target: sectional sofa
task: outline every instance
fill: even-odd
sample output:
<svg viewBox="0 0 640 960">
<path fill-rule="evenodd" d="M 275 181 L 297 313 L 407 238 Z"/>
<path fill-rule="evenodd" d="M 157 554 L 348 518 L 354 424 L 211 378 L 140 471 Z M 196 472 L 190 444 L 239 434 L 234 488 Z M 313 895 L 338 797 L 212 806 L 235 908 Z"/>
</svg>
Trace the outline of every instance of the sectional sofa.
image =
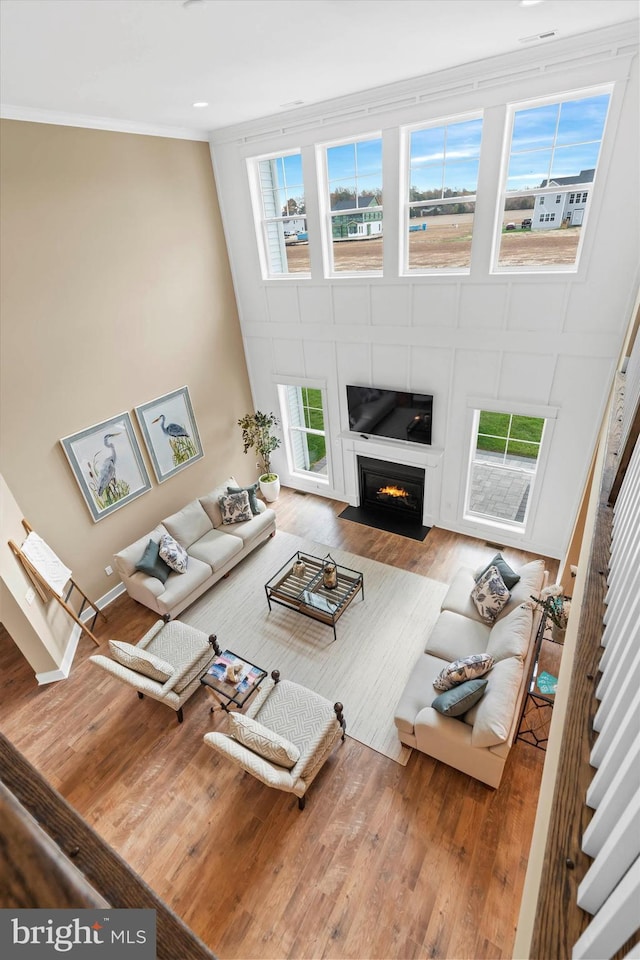
<svg viewBox="0 0 640 960">
<path fill-rule="evenodd" d="M 396 709 L 395 724 L 401 741 L 493 787 L 499 786 L 511 747 L 516 736 L 535 647 L 536 635 L 542 611 L 530 598 L 539 594 L 547 579 L 543 560 L 535 560 L 518 569 L 519 581 L 511 588 L 510 597 L 493 624 L 484 621 L 471 597 L 479 571 L 464 568 L 457 573 L 443 601 L 440 614 L 413 669 Z M 481 697 L 468 711 L 458 716 L 445 716 L 431 705 L 441 692 L 432 683 L 444 669 L 455 660 L 486 653 L 496 662 L 486 675 L 487 684 Z"/>
<path fill-rule="evenodd" d="M 220 504 L 220 497 L 227 496 L 229 487 L 239 489 L 235 477 L 229 477 L 224 483 L 215 488 L 208 494 L 192 501 L 179 511 L 165 518 L 151 531 L 113 556 L 114 567 L 130 596 L 166 619 L 172 619 L 189 606 L 260 544 L 274 535 L 276 530 L 275 512 L 254 496 L 250 498 L 253 503 L 250 519 L 223 524 L 223 513 Z M 151 540 L 159 544 L 164 534 L 169 534 L 189 555 L 184 573 L 172 570 L 164 581 L 137 568 Z"/>
</svg>

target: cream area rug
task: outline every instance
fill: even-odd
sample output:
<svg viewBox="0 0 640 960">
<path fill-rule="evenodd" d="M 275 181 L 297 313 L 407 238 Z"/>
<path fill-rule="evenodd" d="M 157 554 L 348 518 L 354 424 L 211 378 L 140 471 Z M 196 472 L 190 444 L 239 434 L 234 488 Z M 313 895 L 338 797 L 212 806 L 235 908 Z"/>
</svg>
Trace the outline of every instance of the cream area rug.
<svg viewBox="0 0 640 960">
<path fill-rule="evenodd" d="M 273 538 L 259 547 L 178 618 L 207 633 L 216 633 L 221 646 L 269 671 L 278 668 L 283 677 L 305 685 L 333 701 L 343 702 L 348 735 L 403 765 L 407 763 L 411 750 L 399 742 L 394 723 L 394 711 L 414 664 L 437 617 L 447 588 L 445 584 L 280 531 Z M 299 550 L 323 558 L 329 553 L 340 564 L 364 573 L 364 600 L 357 596 L 336 624 L 337 639 L 334 643 L 332 628 L 276 604 L 269 613 L 264 584 Z"/>
</svg>

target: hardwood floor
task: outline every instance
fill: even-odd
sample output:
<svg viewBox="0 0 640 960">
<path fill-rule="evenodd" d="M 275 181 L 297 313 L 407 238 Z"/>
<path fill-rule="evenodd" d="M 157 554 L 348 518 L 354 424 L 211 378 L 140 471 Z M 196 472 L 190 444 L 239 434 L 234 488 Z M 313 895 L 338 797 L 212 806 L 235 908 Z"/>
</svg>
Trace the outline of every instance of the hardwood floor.
<svg viewBox="0 0 640 960">
<path fill-rule="evenodd" d="M 203 733 L 222 724 L 219 712 L 212 716 L 203 690 L 186 703 L 184 724 L 178 724 L 172 710 L 151 700 L 144 700 L 87 662 L 95 647 L 86 637 L 81 638 L 69 680 L 39 688 L 28 665 L 4 630 L 0 630 L 0 722 L 5 735 L 222 960 L 258 958 L 395 958 L 510 958 L 545 754 L 519 741 L 512 750 L 502 784 L 498 792 L 414 750 L 405 768 L 349 738 L 336 749 L 310 789 L 305 810 L 299 813 L 295 797 L 270 789 L 232 767 L 203 744 Z M 484 543 L 433 528 L 423 544 L 338 519 L 344 505 L 284 489 L 276 506 L 279 529 L 447 582 L 460 564 L 478 565 L 495 551 Z M 99 637 L 135 641 L 157 617 L 125 596 L 108 607 L 108 624 L 96 624 Z M 505 559 L 517 564 L 532 556 L 506 548 Z M 548 561 L 552 580 L 558 564 Z"/>
</svg>

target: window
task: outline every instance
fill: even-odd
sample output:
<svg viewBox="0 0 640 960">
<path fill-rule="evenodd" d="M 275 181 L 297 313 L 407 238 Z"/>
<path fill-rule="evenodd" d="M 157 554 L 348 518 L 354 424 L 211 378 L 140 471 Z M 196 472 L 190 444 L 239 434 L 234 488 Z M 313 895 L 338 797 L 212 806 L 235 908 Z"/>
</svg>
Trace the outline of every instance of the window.
<svg viewBox="0 0 640 960">
<path fill-rule="evenodd" d="M 292 273 L 310 275 L 310 264 L 301 153 L 295 153 L 252 161 L 254 178 L 254 205 L 260 226 L 259 238 L 263 265 L 263 277 L 276 277 Z"/>
<path fill-rule="evenodd" d="M 586 210 L 575 211 L 575 202 L 586 202 L 587 193 L 582 184 L 591 184 L 595 178 L 610 96 L 608 92 L 514 110 L 506 184 L 503 199 L 502 229 L 499 238 L 498 267 L 527 267 L 540 266 L 549 269 L 576 264 Z M 533 219 L 533 231 L 506 231 L 506 222 L 514 220 L 515 211 Z M 558 204 L 558 215 L 552 222 L 537 216 L 546 203 Z"/>
<path fill-rule="evenodd" d="M 482 128 L 482 119 L 473 119 L 410 131 L 409 136 L 409 158 L 405 266 L 408 271 L 454 268 L 469 268 L 478 174 Z"/>
<path fill-rule="evenodd" d="M 382 138 L 376 138 L 326 147 L 326 162 L 328 194 L 330 253 L 329 273 L 347 272 L 381 272 L 383 264 L 382 152 Z"/>
<path fill-rule="evenodd" d="M 466 495 L 465 516 L 472 519 L 504 524 L 524 529 L 531 501 L 531 494 L 537 470 L 545 423 L 543 418 L 480 410 L 476 410 L 474 416 L 473 437 Z"/>
<path fill-rule="evenodd" d="M 283 423 L 285 430 L 285 445 L 290 472 L 297 474 L 312 474 L 316 477 L 328 478 L 325 424 L 322 389 L 303 386 L 280 385 L 279 389 Z"/>
</svg>

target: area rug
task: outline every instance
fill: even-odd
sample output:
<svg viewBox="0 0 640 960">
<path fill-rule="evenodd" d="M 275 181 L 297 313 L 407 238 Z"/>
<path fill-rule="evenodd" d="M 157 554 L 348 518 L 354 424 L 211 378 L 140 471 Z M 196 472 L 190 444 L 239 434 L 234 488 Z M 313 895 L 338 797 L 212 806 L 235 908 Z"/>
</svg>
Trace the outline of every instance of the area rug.
<svg viewBox="0 0 640 960">
<path fill-rule="evenodd" d="M 181 620 L 208 633 L 215 633 L 222 648 L 226 648 L 268 670 L 279 669 L 283 677 L 305 685 L 333 701 L 343 702 L 348 735 L 399 763 L 406 764 L 411 751 L 398 740 L 393 718 L 396 706 L 414 664 L 437 617 L 447 588 L 445 584 L 280 531 L 274 538 L 258 548 L 231 571 L 230 577 L 217 583 L 209 592 L 179 616 Z M 337 622 L 335 643 L 332 628 L 276 604 L 269 613 L 264 585 L 298 549 L 322 558 L 329 553 L 337 563 L 364 573 L 364 600 L 357 597 Z"/>
</svg>

